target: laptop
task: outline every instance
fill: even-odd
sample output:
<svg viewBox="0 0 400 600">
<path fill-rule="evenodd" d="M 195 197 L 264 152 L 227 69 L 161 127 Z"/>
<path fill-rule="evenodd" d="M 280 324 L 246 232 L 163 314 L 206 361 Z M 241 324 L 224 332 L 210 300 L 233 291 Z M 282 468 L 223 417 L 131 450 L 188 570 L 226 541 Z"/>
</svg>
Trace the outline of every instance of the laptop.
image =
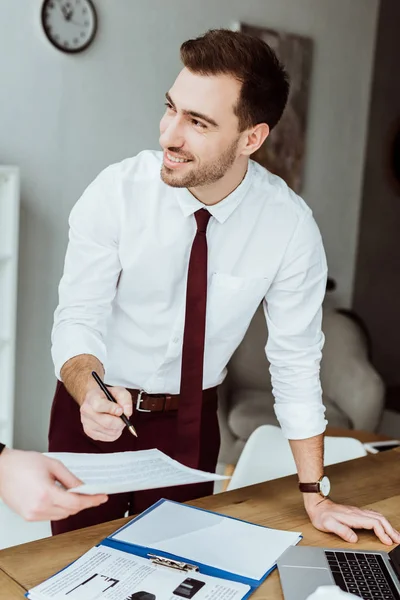
<svg viewBox="0 0 400 600">
<path fill-rule="evenodd" d="M 288 548 L 277 561 L 278 568 L 285 600 L 304 600 L 320 586 L 325 585 L 337 585 L 343 590 L 365 600 L 400 600 L 400 546 L 395 547 L 391 552 L 351 551 L 344 549 L 296 546 Z"/>
</svg>

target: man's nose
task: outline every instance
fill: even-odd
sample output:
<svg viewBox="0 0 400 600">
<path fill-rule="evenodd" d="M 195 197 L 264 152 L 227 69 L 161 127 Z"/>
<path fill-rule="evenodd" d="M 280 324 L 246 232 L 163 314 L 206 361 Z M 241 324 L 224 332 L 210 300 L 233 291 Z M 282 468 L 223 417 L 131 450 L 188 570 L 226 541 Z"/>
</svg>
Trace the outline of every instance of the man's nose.
<svg viewBox="0 0 400 600">
<path fill-rule="evenodd" d="M 181 124 L 178 119 L 172 119 L 168 124 L 161 134 L 160 138 L 160 142 L 163 147 L 174 147 L 181 148 L 184 144 L 183 129 Z"/>
</svg>

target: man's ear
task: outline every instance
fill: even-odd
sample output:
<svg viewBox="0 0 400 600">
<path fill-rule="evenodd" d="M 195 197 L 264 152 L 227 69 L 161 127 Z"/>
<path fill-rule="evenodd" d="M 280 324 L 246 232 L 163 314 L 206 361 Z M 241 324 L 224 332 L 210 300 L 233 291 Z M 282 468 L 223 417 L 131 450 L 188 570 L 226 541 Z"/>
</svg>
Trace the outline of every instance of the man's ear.
<svg viewBox="0 0 400 600">
<path fill-rule="evenodd" d="M 244 145 L 241 154 L 247 156 L 249 156 L 258 150 L 268 136 L 270 132 L 269 126 L 265 123 L 261 123 L 250 129 L 245 132 Z"/>
</svg>

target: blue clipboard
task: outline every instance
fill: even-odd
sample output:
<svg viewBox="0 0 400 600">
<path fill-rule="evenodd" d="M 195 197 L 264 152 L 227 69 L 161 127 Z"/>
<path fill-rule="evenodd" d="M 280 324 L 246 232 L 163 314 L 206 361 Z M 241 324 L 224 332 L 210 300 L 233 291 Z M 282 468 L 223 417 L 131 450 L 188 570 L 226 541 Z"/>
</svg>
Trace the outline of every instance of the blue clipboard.
<svg viewBox="0 0 400 600">
<path fill-rule="evenodd" d="M 105 546 L 144 558 L 147 558 L 155 564 L 164 566 L 168 568 L 175 568 L 189 573 L 198 572 L 204 575 L 211 576 L 222 580 L 235 582 L 244 584 L 249 586 L 251 590 L 242 598 L 248 598 L 265 580 L 268 576 L 276 567 L 275 565 L 265 571 L 259 579 L 248 578 L 236 573 L 217 568 L 212 565 L 192 560 L 190 556 L 183 556 L 166 552 L 149 546 L 145 546 L 115 539 L 116 536 L 136 522 L 148 515 L 164 503 L 181 504 L 170 500 L 161 499 L 139 515 L 131 520 L 111 535 L 104 539 L 99 545 Z M 267 528 L 261 525 L 255 524 L 233 517 L 185 504 L 185 508 L 203 512 L 240 522 L 256 527 Z"/>
<path fill-rule="evenodd" d="M 239 522 L 252 527 L 268 530 L 269 528 L 240 519 L 212 511 L 168 500 L 161 499 L 96 545 L 96 547 L 108 547 L 118 551 L 146 559 L 156 565 L 179 570 L 183 573 L 187 574 L 189 578 L 197 572 L 226 582 L 235 582 L 249 586 L 249 591 L 243 595 L 242 599 L 248 598 L 265 580 L 272 571 L 276 568 L 276 564 L 266 569 L 258 579 L 246 577 L 239 573 L 218 568 L 212 565 L 194 560 L 189 556 L 177 555 L 151 547 L 117 539 L 116 536 L 150 514 L 165 503 L 196 511 L 201 511 L 207 514 Z M 299 533 L 294 543 L 298 542 L 302 537 Z M 24 596 L 29 597 L 30 590 Z M 68 569 L 70 565 L 58 572 Z"/>
</svg>

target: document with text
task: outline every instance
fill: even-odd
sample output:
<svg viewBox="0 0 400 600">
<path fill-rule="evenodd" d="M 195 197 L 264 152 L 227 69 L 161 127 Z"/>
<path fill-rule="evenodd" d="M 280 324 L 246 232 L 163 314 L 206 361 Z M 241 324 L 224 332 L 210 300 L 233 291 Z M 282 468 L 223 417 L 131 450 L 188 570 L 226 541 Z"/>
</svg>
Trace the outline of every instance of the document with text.
<svg viewBox="0 0 400 600">
<path fill-rule="evenodd" d="M 27 596 L 32 600 L 176 600 L 195 597 L 195 600 L 245 600 L 259 587 L 275 566 L 280 555 L 290 546 L 298 543 L 302 537 L 300 533 L 273 529 L 202 509 L 162 499 L 109 536 L 73 563 L 41 584 L 30 590 Z"/>
<path fill-rule="evenodd" d="M 78 493 L 87 494 L 105 493 L 110 494 L 167 487 L 228 479 L 230 477 L 205 472 L 187 467 L 172 459 L 162 452 L 156 449 L 116 453 L 91 454 L 73 453 L 47 453 L 46 455 L 59 460 L 74 474 L 81 480 L 84 484 L 70 490 Z"/>
<path fill-rule="evenodd" d="M 177 600 L 181 598 L 191 598 L 195 596 L 195 600 L 240 600 L 251 590 L 250 586 L 236 582 L 223 580 L 197 572 L 189 573 L 153 564 L 150 560 L 126 553 L 113 548 L 100 546 L 90 550 L 69 567 L 28 592 L 28 597 L 32 600 Z"/>
</svg>

